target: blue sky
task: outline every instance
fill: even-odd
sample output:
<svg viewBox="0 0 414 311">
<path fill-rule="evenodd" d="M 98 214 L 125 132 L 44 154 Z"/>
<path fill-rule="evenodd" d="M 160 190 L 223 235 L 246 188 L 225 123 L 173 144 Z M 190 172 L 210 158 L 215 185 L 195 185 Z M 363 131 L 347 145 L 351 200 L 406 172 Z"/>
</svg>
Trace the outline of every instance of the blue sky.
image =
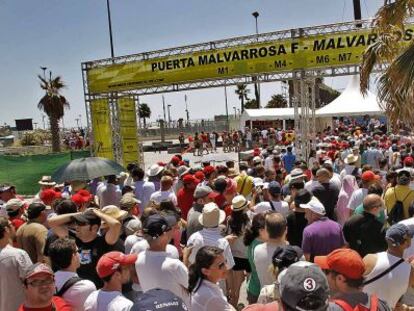
<svg viewBox="0 0 414 311">
<path fill-rule="evenodd" d="M 61 75 L 68 86 L 63 93 L 71 103 L 71 109 L 66 112 L 65 125 L 76 125 L 75 118 L 82 115 L 82 123 L 86 124 L 81 73 L 81 61 L 110 57 L 110 53 L 105 0 L 0 0 L 0 35 L 1 41 L 0 56 L 2 67 L 0 73 L 0 105 L 3 109 L 0 118 L 0 125 L 5 122 L 14 125 L 14 119 L 32 118 L 41 125 L 41 114 L 36 105 L 42 94 L 36 76 L 41 73 L 40 66 L 46 66 L 55 74 Z M 255 11 L 259 12 L 259 32 L 265 32 L 353 20 L 352 0 L 158 0 L 111 0 L 111 7 L 115 52 L 117 56 L 251 34 L 255 32 L 254 17 L 250 14 Z M 173 105 L 171 112 L 173 120 L 184 116 L 184 94 L 187 94 L 191 118 L 211 118 L 216 114 L 224 114 L 224 97 L 222 88 L 165 94 L 166 103 Z M 148 103 L 153 113 L 151 119 L 155 120 L 162 112 L 161 94 L 141 97 L 141 102 Z M 361 0 L 362 14 L 363 18 L 373 16 L 384 0 Z M 267 83 L 261 85 L 262 95 L 262 102 L 267 102 L 272 94 L 279 92 L 280 88 L 279 83 Z M 347 82 L 346 78 L 327 79 L 326 83 L 335 88 L 344 88 Z M 239 102 L 233 89 L 228 88 L 230 113 L 233 106 L 239 107 Z"/>
</svg>

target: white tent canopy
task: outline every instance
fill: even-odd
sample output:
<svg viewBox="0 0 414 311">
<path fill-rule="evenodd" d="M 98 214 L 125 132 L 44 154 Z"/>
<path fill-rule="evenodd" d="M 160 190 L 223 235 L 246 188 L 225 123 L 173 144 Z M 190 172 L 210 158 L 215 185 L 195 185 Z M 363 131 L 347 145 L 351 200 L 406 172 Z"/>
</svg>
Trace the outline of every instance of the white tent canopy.
<svg viewBox="0 0 414 311">
<path fill-rule="evenodd" d="M 245 109 L 241 117 L 241 121 L 259 121 L 280 120 L 290 120 L 294 119 L 294 108 L 263 108 L 261 109 Z"/>
<path fill-rule="evenodd" d="M 376 95 L 369 91 L 364 97 L 360 91 L 360 82 L 359 75 L 354 75 L 351 79 L 343 93 L 337 98 L 327 105 L 321 108 L 316 111 L 316 117 L 339 117 L 352 116 L 375 115 L 384 115 L 384 113 L 379 106 Z"/>
</svg>

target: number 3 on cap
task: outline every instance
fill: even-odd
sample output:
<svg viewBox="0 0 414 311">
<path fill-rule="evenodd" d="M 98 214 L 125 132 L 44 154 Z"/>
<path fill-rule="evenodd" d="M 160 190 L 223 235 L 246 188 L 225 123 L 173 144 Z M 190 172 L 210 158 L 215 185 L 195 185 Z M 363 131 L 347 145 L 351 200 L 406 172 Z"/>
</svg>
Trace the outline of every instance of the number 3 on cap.
<svg viewBox="0 0 414 311">
<path fill-rule="evenodd" d="M 305 290 L 310 292 L 315 290 L 316 286 L 316 284 L 315 280 L 311 278 L 307 278 L 306 280 L 305 278 L 303 285 Z"/>
</svg>

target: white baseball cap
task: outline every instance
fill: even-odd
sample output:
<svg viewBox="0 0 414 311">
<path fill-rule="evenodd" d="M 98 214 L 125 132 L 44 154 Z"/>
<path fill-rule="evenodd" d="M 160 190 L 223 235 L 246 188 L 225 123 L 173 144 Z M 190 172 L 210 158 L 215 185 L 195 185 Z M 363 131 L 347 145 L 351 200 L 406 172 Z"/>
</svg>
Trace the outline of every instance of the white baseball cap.
<svg viewBox="0 0 414 311">
<path fill-rule="evenodd" d="M 309 209 L 315 213 L 321 215 L 325 215 L 326 213 L 325 209 L 323 205 L 320 201 L 315 198 L 312 198 L 308 203 L 299 205 L 300 207 L 305 209 Z"/>
</svg>

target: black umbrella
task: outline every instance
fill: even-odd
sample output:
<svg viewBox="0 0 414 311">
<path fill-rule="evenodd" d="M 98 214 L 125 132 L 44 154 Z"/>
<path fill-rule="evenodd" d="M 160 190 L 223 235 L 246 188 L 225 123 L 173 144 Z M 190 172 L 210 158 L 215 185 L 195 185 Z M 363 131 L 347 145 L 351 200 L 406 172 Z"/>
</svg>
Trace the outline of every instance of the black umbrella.
<svg viewBox="0 0 414 311">
<path fill-rule="evenodd" d="M 73 160 L 57 169 L 52 176 L 53 180 L 57 182 L 61 182 L 72 181 L 76 180 L 79 181 L 84 181 L 93 179 L 99 177 L 111 175 L 116 175 L 125 170 L 123 167 L 116 162 L 105 158 L 95 157 L 89 157 L 87 158 L 81 158 Z"/>
</svg>

